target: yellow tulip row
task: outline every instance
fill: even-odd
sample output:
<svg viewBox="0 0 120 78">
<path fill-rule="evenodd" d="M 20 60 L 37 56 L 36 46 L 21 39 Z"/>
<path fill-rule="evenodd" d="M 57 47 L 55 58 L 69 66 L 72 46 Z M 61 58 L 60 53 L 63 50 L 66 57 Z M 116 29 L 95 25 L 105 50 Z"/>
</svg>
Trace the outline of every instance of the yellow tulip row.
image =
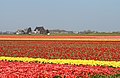
<svg viewBox="0 0 120 78">
<path fill-rule="evenodd" d="M 79 60 L 65 59 L 50 59 L 36 58 L 20 57 L 6 57 L 2 56 L 1 55 L 0 60 L 7 61 L 16 61 L 21 62 L 19 61 L 26 62 L 33 62 L 46 63 L 62 64 L 66 64 L 79 65 L 86 65 L 99 66 L 107 66 L 116 67 L 116 68 L 120 67 L 120 61 L 115 62 L 117 61 L 102 61 L 88 60 L 83 60 L 77 59 Z"/>
</svg>

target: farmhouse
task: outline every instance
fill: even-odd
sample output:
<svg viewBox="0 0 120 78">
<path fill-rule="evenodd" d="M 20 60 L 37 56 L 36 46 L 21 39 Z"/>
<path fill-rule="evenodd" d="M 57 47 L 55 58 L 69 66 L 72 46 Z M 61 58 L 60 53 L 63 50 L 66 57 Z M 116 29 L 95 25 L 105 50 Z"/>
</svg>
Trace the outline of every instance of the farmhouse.
<svg viewBox="0 0 120 78">
<path fill-rule="evenodd" d="M 23 30 L 18 29 L 16 32 L 16 34 L 25 34 L 25 31 Z"/>
<path fill-rule="evenodd" d="M 46 34 L 47 33 L 45 29 L 43 28 L 45 27 L 37 27 L 34 29 L 34 33 L 37 34 Z"/>
<path fill-rule="evenodd" d="M 21 30 L 23 29 L 18 29 L 16 32 L 16 34 L 31 34 L 32 32 L 32 31 L 31 27 L 25 29 Z"/>
<path fill-rule="evenodd" d="M 36 27 L 33 32 L 30 26 L 29 28 L 24 29 L 22 30 L 23 29 L 18 29 L 16 32 L 16 34 L 43 34 L 50 35 L 50 33 L 48 29 L 46 30 L 45 31 L 44 27 Z"/>
</svg>

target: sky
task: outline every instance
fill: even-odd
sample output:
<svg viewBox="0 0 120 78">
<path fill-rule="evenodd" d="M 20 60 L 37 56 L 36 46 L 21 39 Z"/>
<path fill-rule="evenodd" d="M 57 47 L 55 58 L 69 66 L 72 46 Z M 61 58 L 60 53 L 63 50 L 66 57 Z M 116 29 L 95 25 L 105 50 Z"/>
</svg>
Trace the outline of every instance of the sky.
<svg viewBox="0 0 120 78">
<path fill-rule="evenodd" d="M 112 31 L 120 31 L 120 0 L 0 0 L 0 31 L 15 31 L 18 29 L 22 29 L 30 27 L 33 29 L 37 26 L 44 26 L 45 29 L 62 29 L 76 31 L 90 30 L 97 31 L 111 32 Z"/>
</svg>

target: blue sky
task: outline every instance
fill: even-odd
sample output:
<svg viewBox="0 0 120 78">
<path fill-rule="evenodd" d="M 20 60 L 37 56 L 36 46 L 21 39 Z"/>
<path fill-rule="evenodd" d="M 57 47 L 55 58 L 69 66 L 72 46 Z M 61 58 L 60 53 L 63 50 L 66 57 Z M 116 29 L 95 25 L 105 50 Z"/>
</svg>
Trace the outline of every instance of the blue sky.
<svg viewBox="0 0 120 78">
<path fill-rule="evenodd" d="M 32 27 L 33 29 L 37 26 L 43 26 L 47 29 L 61 29 L 77 31 L 81 31 L 91 29 L 89 30 L 102 31 L 120 31 L 120 0 L 0 0 L 0 31 L 7 31 L 5 30 L 11 31 L 15 31 L 18 29 L 23 29 L 28 27 Z"/>
</svg>

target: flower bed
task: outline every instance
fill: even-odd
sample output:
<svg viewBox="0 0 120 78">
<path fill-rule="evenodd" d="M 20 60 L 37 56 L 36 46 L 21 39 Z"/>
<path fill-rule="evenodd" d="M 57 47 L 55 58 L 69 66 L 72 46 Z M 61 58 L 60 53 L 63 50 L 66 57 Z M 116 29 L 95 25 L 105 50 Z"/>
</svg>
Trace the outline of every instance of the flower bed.
<svg viewBox="0 0 120 78">
<path fill-rule="evenodd" d="M 102 61 L 88 60 L 81 60 L 77 59 L 79 60 L 65 59 L 47 59 L 35 58 L 21 57 L 2 57 L 1 55 L 0 60 L 5 61 L 11 61 L 15 62 L 13 61 L 24 62 L 31 62 L 44 63 L 58 64 L 65 64 L 78 65 L 85 65 L 98 66 L 103 66 L 116 67 L 116 68 L 120 67 L 120 61 L 116 62 L 117 61 Z"/>
<path fill-rule="evenodd" d="M 112 68 L 108 67 L 96 66 L 86 66 L 82 65 L 80 66 L 70 65 L 66 65 L 50 64 L 45 64 L 31 63 L 15 62 L 0 61 L 0 77 L 3 78 L 26 78 L 24 77 L 33 78 L 40 78 L 38 77 L 42 78 L 44 77 L 48 78 L 52 78 L 56 76 L 59 76 L 67 78 L 77 78 L 75 77 L 90 78 L 96 76 L 100 76 L 113 77 L 111 76 L 115 77 L 116 74 L 120 74 L 120 68 Z"/>
<path fill-rule="evenodd" d="M 119 76 L 118 78 L 120 77 L 120 41 L 119 43 L 120 36 L 114 36 L 116 37 L 111 36 L 105 37 L 107 36 L 98 36 L 100 37 L 94 36 L 90 36 L 92 37 L 86 36 L 87 37 L 81 36 L 74 36 L 76 37 L 71 36 L 67 37 L 67 36 L 41 36 L 7 36 L 2 36 L 2 39 L 0 36 L 0 61 L 1 59 L 0 63 L 0 77 L 5 78 L 13 78 L 20 77 L 18 78 L 31 77 L 37 78 L 45 77 L 49 78 L 50 77 L 63 77 L 68 78 L 73 77 L 71 78 L 81 77 L 86 78 L 97 77 L 115 77 Z M 101 41 L 89 41 L 89 39 L 98 39 Z M 81 38 L 86 40 L 85 41 L 73 40 L 76 39 L 81 39 Z M 65 39 L 63 40 L 53 40 L 55 39 Z M 50 38 L 52 40 L 44 40 L 44 39 L 48 39 Z M 5 38 L 7 40 L 1 40 Z M 113 41 L 109 41 L 110 38 Z M 21 39 L 27 39 L 25 40 L 20 40 Z M 17 38 L 18 40 L 13 40 Z M 37 38 L 38 40 L 33 40 Z M 105 40 L 107 40 L 108 41 L 103 41 Z M 40 40 L 39 39 L 43 39 L 42 40 Z M 64 40 L 67 39 L 69 40 Z"/>
<path fill-rule="evenodd" d="M 8 40 L 4 41 L 0 41 L 0 56 L 21 57 L 35 57 L 39 58 L 54 59 L 75 59 L 88 60 L 92 60 L 109 61 L 120 61 L 120 42 L 88 42 L 72 41 L 43 41 L 45 40 L 41 41 L 18 41 L 20 40 L 16 41 L 11 41 Z"/>
</svg>

